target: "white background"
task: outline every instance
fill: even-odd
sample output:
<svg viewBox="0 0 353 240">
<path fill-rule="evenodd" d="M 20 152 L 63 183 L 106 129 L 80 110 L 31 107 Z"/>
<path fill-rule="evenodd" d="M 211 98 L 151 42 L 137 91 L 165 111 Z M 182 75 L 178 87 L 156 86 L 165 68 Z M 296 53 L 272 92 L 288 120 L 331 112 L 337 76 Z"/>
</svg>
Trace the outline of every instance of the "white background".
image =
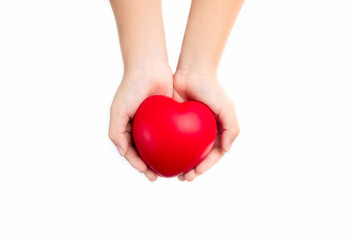
<svg viewBox="0 0 353 240">
<path fill-rule="evenodd" d="M 353 239 L 353 86 L 353 8 L 351 0 L 299 0 L 295 1 L 275 0 L 249 0 L 245 3 L 229 39 L 219 71 L 219 79 L 235 102 L 242 132 L 231 150 L 215 167 L 191 183 L 170 179 L 160 179 L 152 184 L 120 157 L 108 137 L 109 109 L 111 101 L 122 75 L 122 62 L 114 18 L 108 1 L 78 0 L 22 0 L 10 1 L 0 0 L 0 240 L 21 239 L 222 239 L 311 239 Z M 190 1 L 164 0 L 163 4 L 170 62 L 173 69 L 176 65 L 187 17 Z"/>
</svg>

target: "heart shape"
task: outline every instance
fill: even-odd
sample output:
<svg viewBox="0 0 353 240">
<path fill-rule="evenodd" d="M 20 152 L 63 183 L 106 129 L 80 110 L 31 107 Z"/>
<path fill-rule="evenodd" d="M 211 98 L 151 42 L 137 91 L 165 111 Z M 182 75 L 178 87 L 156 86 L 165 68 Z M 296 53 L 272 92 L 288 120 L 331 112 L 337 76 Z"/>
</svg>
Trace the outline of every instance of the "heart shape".
<svg viewBox="0 0 353 240">
<path fill-rule="evenodd" d="M 140 106 L 134 117 L 132 129 L 133 137 L 136 147 L 140 155 L 149 167 L 161 176 L 168 177 L 173 177 L 188 172 L 199 164 L 208 154 L 211 150 L 214 144 L 217 132 L 217 125 L 215 117 L 211 110 L 207 106 L 200 102 L 194 101 L 187 101 L 180 104 L 171 98 L 160 95 L 156 95 L 146 99 Z"/>
</svg>

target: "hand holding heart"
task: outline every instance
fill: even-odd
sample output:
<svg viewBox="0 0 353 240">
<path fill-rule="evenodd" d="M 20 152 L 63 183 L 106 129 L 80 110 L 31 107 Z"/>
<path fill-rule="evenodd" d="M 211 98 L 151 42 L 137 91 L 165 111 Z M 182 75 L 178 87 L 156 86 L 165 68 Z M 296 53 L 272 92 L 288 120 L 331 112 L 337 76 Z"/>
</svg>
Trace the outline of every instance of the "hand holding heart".
<svg viewBox="0 0 353 240">
<path fill-rule="evenodd" d="M 146 67 L 141 66 L 137 69 L 130 69 L 126 71 L 119 87 L 114 97 L 110 110 L 110 114 L 109 137 L 117 148 L 119 153 L 136 169 L 140 172 L 145 174 L 148 179 L 152 181 L 158 178 L 157 174 L 148 167 L 137 152 L 133 142 L 131 131 L 132 127 L 132 121 L 135 114 L 141 103 L 147 98 L 153 95 L 164 95 L 172 97 L 173 85 L 172 72 L 168 66 L 164 67 L 158 67 L 154 68 L 150 66 Z"/>
<path fill-rule="evenodd" d="M 114 98 L 111 109 L 111 117 L 109 134 L 111 139 L 117 147 L 120 154 L 124 156 L 134 168 L 145 174 L 148 179 L 152 181 L 157 179 L 157 175 L 146 163 L 151 164 L 146 157 L 145 162 L 141 157 L 141 153 L 146 154 L 146 152 L 138 152 L 134 144 L 131 132 L 132 128 L 131 123 L 140 105 L 144 100 L 153 95 L 161 95 L 172 96 L 176 101 L 181 102 L 192 100 L 196 100 L 203 103 L 209 107 L 215 115 L 217 122 L 217 134 L 215 143 L 212 142 L 212 149 L 207 149 L 207 156 L 203 156 L 201 164 L 196 157 L 191 161 L 187 156 L 178 159 L 186 159 L 184 165 L 180 165 L 178 169 L 168 168 L 166 172 L 160 171 L 159 174 L 166 176 L 171 176 L 181 168 L 194 167 L 186 172 L 184 172 L 177 177 L 181 180 L 186 180 L 191 181 L 197 176 L 205 172 L 210 168 L 224 155 L 225 151 L 229 151 L 231 144 L 239 133 L 239 129 L 233 103 L 218 83 L 215 78 L 209 75 L 186 74 L 180 71 L 175 74 L 173 80 L 169 70 L 164 71 L 159 77 L 155 75 L 144 72 L 144 76 L 137 74 L 126 74 Z M 191 146 L 193 148 L 192 141 L 183 147 Z M 170 159 L 173 159 L 173 152 L 171 151 Z M 156 163 L 152 163 L 151 167 L 156 166 Z M 180 149 L 181 154 L 186 149 Z M 164 159 L 169 159 L 164 156 Z"/>
<path fill-rule="evenodd" d="M 182 103 L 178 103 L 171 98 L 161 95 L 155 95 L 145 100 L 138 109 L 135 115 L 132 128 L 133 138 L 137 149 L 140 155 L 150 168 L 157 172 L 160 176 L 169 177 L 177 176 L 186 173 L 195 167 L 208 155 L 214 144 L 217 132 L 217 124 L 214 116 L 207 106 L 197 101 L 187 101 Z"/>
<path fill-rule="evenodd" d="M 210 168 L 229 150 L 239 131 L 234 105 L 223 89 L 218 83 L 216 75 L 219 63 L 230 32 L 242 5 L 242 0 L 220 2 L 216 0 L 204 1 L 192 1 L 179 58 L 176 72 L 173 77 L 168 58 L 161 1 L 142 1 L 132 0 L 126 1 L 110 0 L 118 28 L 119 39 L 124 66 L 124 77 L 115 95 L 111 108 L 109 135 L 121 155 L 125 157 L 131 165 L 152 181 L 158 178 L 157 174 L 169 177 L 178 175 L 179 179 L 190 181 Z M 171 99 L 147 100 L 152 95 L 162 95 L 173 97 L 175 101 L 180 102 L 195 100 L 195 102 L 177 104 Z M 153 102 L 158 106 L 162 106 L 160 117 L 148 117 L 148 113 L 153 111 Z M 132 125 L 135 116 L 138 123 Z M 141 112 L 137 109 L 142 105 Z M 149 104 L 142 104 L 146 100 Z M 171 106 L 172 110 L 165 106 Z"/>
<path fill-rule="evenodd" d="M 219 84 L 217 80 L 216 74 L 208 73 L 194 73 L 192 72 L 179 70 L 173 75 L 174 87 L 173 98 L 180 102 L 192 99 L 199 101 L 207 105 L 212 111 L 215 114 L 218 126 L 216 140 L 214 145 L 211 151 L 205 159 L 195 168 L 188 172 L 177 177 L 181 180 L 191 181 L 196 177 L 202 174 L 218 162 L 226 152 L 230 150 L 232 144 L 238 135 L 240 131 L 234 105 L 232 101 L 224 90 Z"/>
</svg>

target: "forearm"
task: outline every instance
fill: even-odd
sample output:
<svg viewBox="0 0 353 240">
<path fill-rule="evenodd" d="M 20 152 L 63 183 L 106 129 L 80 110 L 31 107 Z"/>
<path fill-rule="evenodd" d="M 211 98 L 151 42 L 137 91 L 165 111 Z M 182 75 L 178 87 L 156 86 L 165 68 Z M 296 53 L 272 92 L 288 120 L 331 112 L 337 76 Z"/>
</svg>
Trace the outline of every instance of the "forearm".
<svg viewBox="0 0 353 240">
<path fill-rule="evenodd" d="M 168 62 L 165 37 L 162 17 L 161 0 L 110 0 L 115 17 L 118 29 L 121 49 L 125 71 L 129 70 L 136 67 L 147 66 L 156 67 L 165 66 Z"/>
<path fill-rule="evenodd" d="M 193 0 L 191 5 L 189 17 L 185 33 L 181 52 L 178 65 L 178 70 L 189 70 L 190 68 L 198 72 L 209 72 L 216 73 L 218 66 L 220 60 L 230 32 L 243 4 L 244 0 Z"/>
</svg>

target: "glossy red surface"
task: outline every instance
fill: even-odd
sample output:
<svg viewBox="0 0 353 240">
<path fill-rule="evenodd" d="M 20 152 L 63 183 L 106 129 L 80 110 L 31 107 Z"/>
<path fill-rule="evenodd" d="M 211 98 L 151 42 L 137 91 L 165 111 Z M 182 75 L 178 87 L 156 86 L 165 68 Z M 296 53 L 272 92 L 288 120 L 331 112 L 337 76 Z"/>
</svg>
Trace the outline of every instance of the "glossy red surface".
<svg viewBox="0 0 353 240">
<path fill-rule="evenodd" d="M 176 176 L 187 172 L 196 166 L 208 155 L 214 144 L 217 132 L 217 126 L 215 117 L 209 108 L 205 105 L 196 101 L 189 101 L 182 103 L 178 103 L 171 98 L 165 96 L 158 95 L 147 98 L 141 105 L 135 115 L 133 122 L 133 138 L 138 151 L 143 160 L 156 172 L 161 176 L 168 177 Z"/>
</svg>

